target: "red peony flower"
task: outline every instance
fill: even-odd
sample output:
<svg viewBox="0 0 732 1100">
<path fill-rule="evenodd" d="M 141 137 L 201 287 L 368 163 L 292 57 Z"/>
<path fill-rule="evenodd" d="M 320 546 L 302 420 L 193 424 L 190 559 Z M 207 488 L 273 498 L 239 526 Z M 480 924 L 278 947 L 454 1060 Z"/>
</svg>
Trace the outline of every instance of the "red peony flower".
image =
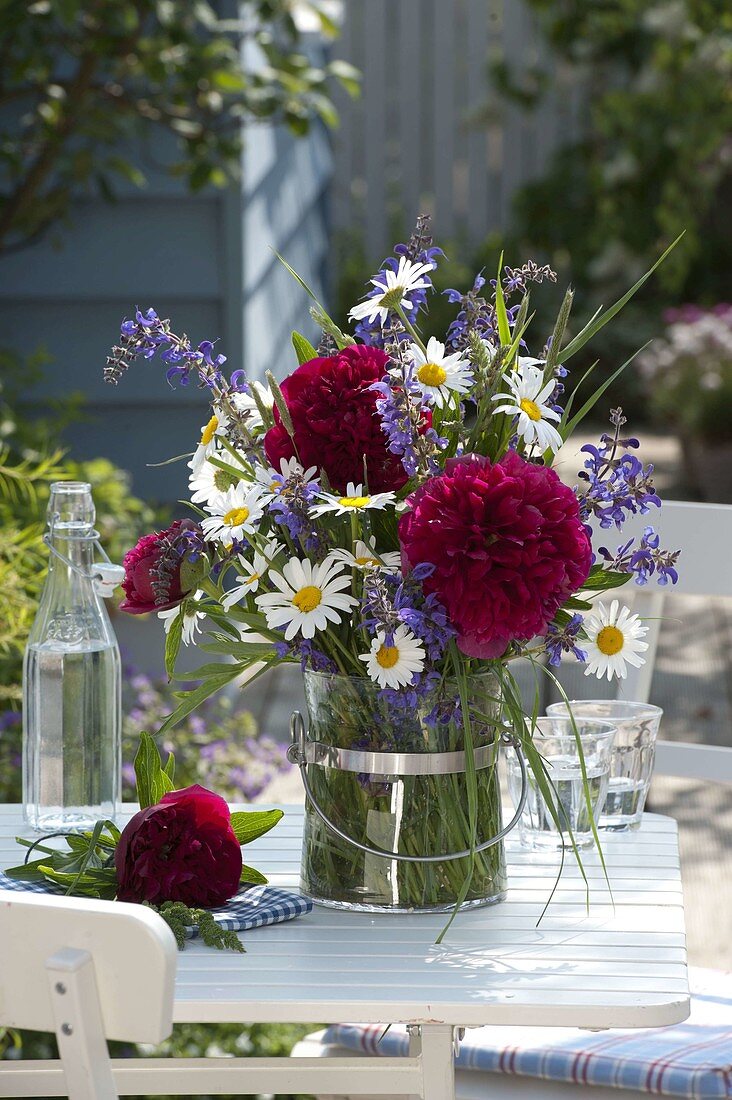
<svg viewBox="0 0 732 1100">
<path fill-rule="evenodd" d="M 172 559 L 164 564 L 166 597 L 157 602 L 154 586 L 160 576 L 160 566 L 164 553 L 171 557 L 171 548 L 179 534 L 189 531 L 200 531 L 198 525 L 189 520 L 176 520 L 168 529 L 142 537 L 135 546 L 126 553 L 123 560 L 125 575 L 122 585 L 126 597 L 120 604 L 120 609 L 131 614 L 142 614 L 164 610 L 174 607 L 196 587 L 201 571 L 190 566 L 182 549 L 178 551 L 172 550 Z"/>
<path fill-rule="evenodd" d="M 591 545 L 579 517 L 577 497 L 550 468 L 532 464 L 511 450 L 496 465 L 477 454 L 447 461 L 445 472 L 430 479 L 407 499 L 411 510 L 400 519 L 399 535 L 404 557 L 411 566 L 430 561 L 436 569 L 423 583 L 426 591 L 437 593 L 458 633 L 458 647 L 469 656 L 491 659 L 502 655 L 510 641 L 525 641 L 544 632 L 559 608 L 586 580 L 591 564 Z"/>
<path fill-rule="evenodd" d="M 348 482 L 363 483 L 365 458 L 369 490 L 374 493 L 398 489 L 407 481 L 407 475 L 398 457 L 388 451 L 386 438 L 376 408 L 377 394 L 368 388 L 385 375 L 388 358 L 382 350 L 362 344 L 353 344 L 332 357 L 316 358 L 302 364 L 282 384 L 282 391 L 293 422 L 298 457 L 305 467 L 314 466 L 324 471 L 336 492 L 345 492 Z M 280 459 L 293 457 L 296 450 L 275 406 L 275 426 L 266 433 L 264 445 L 268 461 L 279 470 Z"/>
<path fill-rule="evenodd" d="M 190 906 L 212 908 L 222 907 L 238 891 L 242 866 L 241 848 L 232 829 L 229 805 L 219 796 L 197 784 L 165 795 L 160 802 L 138 812 L 127 824 L 115 849 L 115 862 L 118 884 L 117 898 L 121 901 L 161 903 L 165 901 L 179 901 Z"/>
</svg>

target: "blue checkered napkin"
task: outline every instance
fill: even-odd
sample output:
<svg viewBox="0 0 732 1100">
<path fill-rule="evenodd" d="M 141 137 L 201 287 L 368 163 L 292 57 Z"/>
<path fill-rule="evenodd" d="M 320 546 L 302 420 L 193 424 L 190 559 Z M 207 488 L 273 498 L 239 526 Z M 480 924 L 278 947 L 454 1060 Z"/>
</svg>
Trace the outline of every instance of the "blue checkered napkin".
<svg viewBox="0 0 732 1100">
<path fill-rule="evenodd" d="M 266 885 L 248 887 L 242 890 L 221 909 L 213 912 L 214 919 L 225 931 L 244 931 L 289 920 L 309 912 L 312 908 L 312 900 L 293 892 Z M 0 889 L 62 895 L 63 890 L 47 884 L 29 883 L 11 878 L 0 870 Z M 191 939 L 198 935 L 197 929 L 189 928 L 186 936 Z"/>
<path fill-rule="evenodd" d="M 718 971 L 690 968 L 691 1014 L 685 1022 L 661 1028 L 624 1030 L 610 1029 L 597 1033 L 561 1028 L 491 1026 L 467 1030 L 456 1064 L 459 1068 L 594 1086 L 616 1087 L 621 1100 L 623 1089 L 688 1100 L 709 1100 L 732 1097 L 732 974 Z M 322 1042 L 379 1055 L 407 1055 L 409 1042 L 403 1027 L 393 1027 L 385 1036 L 383 1026 L 337 1025 L 326 1030 Z"/>
</svg>

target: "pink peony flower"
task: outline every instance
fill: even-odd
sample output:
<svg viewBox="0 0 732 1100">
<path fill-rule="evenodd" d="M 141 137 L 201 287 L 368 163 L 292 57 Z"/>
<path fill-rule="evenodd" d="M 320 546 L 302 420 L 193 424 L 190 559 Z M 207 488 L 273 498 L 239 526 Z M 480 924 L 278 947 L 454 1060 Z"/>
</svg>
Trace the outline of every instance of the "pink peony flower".
<svg viewBox="0 0 732 1100">
<path fill-rule="evenodd" d="M 188 905 L 215 908 L 222 906 L 238 891 L 242 866 L 241 848 L 232 828 L 229 807 L 221 797 L 197 784 L 165 795 L 160 802 L 140 811 L 131 818 L 124 829 L 115 850 L 115 863 L 118 885 L 117 900 L 136 902 L 148 901 L 158 905 L 165 901 L 180 901 Z"/>
<path fill-rule="evenodd" d="M 591 566 L 591 543 L 580 520 L 577 497 L 550 468 L 532 464 L 511 450 L 495 465 L 482 456 L 470 455 L 447 461 L 445 472 L 430 479 L 407 499 L 411 509 L 400 520 L 399 535 L 404 557 L 410 566 L 429 561 L 436 569 L 424 582 L 425 591 L 437 593 L 458 633 L 458 646 L 468 657 L 493 658 L 501 656 L 510 642 L 527 640 L 544 633 L 559 608 L 585 582 Z"/>
<path fill-rule="evenodd" d="M 200 570 L 190 565 L 184 553 L 177 554 L 167 573 L 167 599 L 161 599 L 156 595 L 155 582 L 159 577 L 159 569 L 164 543 L 169 545 L 186 532 L 199 532 L 200 528 L 192 520 L 175 520 L 167 530 L 144 536 L 125 555 L 123 561 L 125 576 L 122 586 L 126 597 L 119 605 L 121 610 L 131 614 L 143 614 L 167 610 L 179 604 L 186 595 L 195 588 L 200 577 Z"/>
<path fill-rule="evenodd" d="M 282 382 L 281 389 L 293 422 L 298 457 L 305 467 L 314 466 L 326 473 L 332 487 L 338 492 L 345 492 L 348 482 L 363 483 L 365 463 L 369 490 L 374 493 L 399 489 L 408 478 L 398 457 L 390 452 L 376 407 L 377 395 L 370 387 L 386 373 L 388 358 L 380 349 L 360 344 L 352 344 L 330 357 L 316 358 L 304 363 Z M 295 456 L 295 448 L 275 406 L 274 412 L 275 424 L 266 434 L 264 444 L 266 455 L 272 465 L 279 469 L 280 459 Z"/>
</svg>

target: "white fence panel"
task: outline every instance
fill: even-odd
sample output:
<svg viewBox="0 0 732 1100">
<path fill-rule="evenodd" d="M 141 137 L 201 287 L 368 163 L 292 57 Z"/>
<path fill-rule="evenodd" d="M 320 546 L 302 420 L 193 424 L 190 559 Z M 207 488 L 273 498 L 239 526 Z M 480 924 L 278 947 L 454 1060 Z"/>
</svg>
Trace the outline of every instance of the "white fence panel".
<svg viewBox="0 0 732 1100">
<path fill-rule="evenodd" d="M 379 259 L 388 250 L 394 235 L 407 233 L 419 212 L 431 212 L 439 238 L 475 245 L 490 232 L 507 228 L 515 190 L 542 173 L 554 148 L 577 133 L 579 113 L 578 82 L 557 60 L 551 58 L 528 5 L 521 0 L 368 0 L 344 0 L 343 33 L 335 51 L 363 72 L 363 95 L 357 102 L 341 97 L 342 127 L 335 137 L 334 218 L 336 228 L 360 231 L 370 259 Z M 551 92 L 534 112 L 502 100 L 488 77 L 492 63 L 506 59 L 521 72 L 545 63 L 553 75 Z"/>
</svg>

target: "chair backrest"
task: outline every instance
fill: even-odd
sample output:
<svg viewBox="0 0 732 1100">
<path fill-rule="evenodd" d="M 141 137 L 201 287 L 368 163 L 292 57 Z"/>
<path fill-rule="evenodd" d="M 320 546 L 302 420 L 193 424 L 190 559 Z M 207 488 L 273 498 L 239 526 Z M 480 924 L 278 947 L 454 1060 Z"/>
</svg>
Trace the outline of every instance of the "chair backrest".
<svg viewBox="0 0 732 1100">
<path fill-rule="evenodd" d="M 105 1037 L 112 1039 L 158 1044 L 171 1033 L 174 983 L 178 952 L 171 929 L 154 911 L 139 905 L 0 890 L 0 1026 L 55 1031 L 58 1025 L 49 984 L 49 971 L 58 965 L 58 959 L 91 958 Z"/>
<path fill-rule="evenodd" d="M 654 774 L 728 784 L 732 784 L 732 748 L 680 742 L 657 741 L 656 748 Z"/>
<path fill-rule="evenodd" d="M 645 664 L 639 670 L 629 667 L 627 676 L 618 689 L 624 699 L 648 702 L 659 634 L 662 624 L 665 596 L 674 594 L 703 596 L 732 597 L 732 570 L 729 565 L 732 542 L 732 505 L 667 501 L 658 513 L 654 510 L 646 516 L 634 516 L 619 534 L 613 530 L 602 532 L 604 543 L 613 552 L 618 544 L 641 534 L 645 526 L 652 525 L 660 536 L 662 546 L 670 550 L 682 549 L 678 570 L 679 578 L 677 585 L 664 587 L 657 585 L 653 579 L 644 587 L 633 585 L 621 590 L 623 597 L 633 589 L 633 609 L 644 619 L 649 630 L 645 640 L 649 643 Z"/>
</svg>

